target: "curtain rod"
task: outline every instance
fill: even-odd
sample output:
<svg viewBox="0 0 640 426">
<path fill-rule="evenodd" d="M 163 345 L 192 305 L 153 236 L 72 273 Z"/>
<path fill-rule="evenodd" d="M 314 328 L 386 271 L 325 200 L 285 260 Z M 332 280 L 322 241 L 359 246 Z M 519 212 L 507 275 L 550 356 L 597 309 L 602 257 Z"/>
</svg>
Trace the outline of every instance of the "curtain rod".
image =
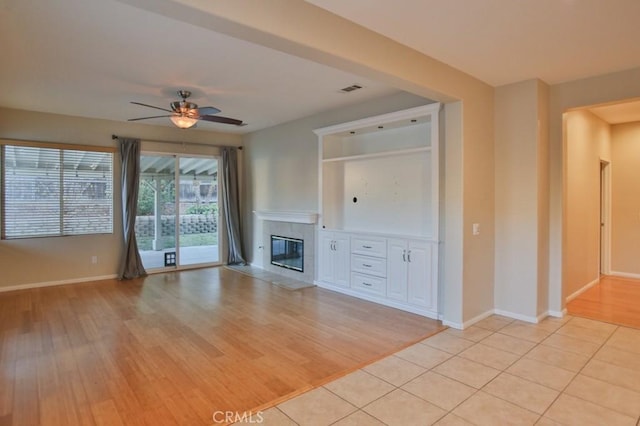
<svg viewBox="0 0 640 426">
<path fill-rule="evenodd" d="M 172 141 L 152 139 L 147 139 L 141 138 L 142 141 L 152 142 L 165 143 L 173 144 L 192 145 L 205 147 L 222 148 L 236 148 L 242 151 L 243 147 L 241 146 L 219 145 L 213 145 L 201 143 L 189 142 Z M 112 141 L 121 137 L 117 135 L 112 134 Z M 137 138 L 129 138 L 132 139 L 139 139 Z"/>
</svg>

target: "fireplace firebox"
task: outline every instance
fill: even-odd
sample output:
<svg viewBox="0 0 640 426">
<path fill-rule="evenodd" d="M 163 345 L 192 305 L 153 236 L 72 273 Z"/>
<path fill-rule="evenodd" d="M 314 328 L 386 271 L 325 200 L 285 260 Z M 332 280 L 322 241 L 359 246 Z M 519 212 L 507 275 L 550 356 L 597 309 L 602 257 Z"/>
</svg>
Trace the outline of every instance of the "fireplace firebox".
<svg viewBox="0 0 640 426">
<path fill-rule="evenodd" d="M 281 267 L 301 272 L 304 271 L 304 240 L 274 235 L 271 235 L 271 264 Z"/>
</svg>

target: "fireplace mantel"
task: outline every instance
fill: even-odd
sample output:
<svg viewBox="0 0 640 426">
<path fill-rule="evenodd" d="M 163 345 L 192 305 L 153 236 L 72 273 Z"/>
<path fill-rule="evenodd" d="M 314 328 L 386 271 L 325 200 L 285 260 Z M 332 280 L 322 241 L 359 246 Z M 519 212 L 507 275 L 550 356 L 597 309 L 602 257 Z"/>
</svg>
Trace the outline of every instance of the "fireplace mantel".
<svg viewBox="0 0 640 426">
<path fill-rule="evenodd" d="M 291 211 L 260 210 L 254 212 L 258 219 L 272 221 L 285 222 L 309 224 L 313 224 L 317 223 L 318 214 L 313 212 Z"/>
</svg>

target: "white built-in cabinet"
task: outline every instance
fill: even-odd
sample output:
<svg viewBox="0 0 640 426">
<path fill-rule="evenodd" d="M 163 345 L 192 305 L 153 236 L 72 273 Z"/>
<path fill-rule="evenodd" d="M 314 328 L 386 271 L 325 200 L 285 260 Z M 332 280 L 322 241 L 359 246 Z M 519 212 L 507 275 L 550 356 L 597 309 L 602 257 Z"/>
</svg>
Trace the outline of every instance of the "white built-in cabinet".
<svg viewBox="0 0 640 426">
<path fill-rule="evenodd" d="M 438 266 L 433 262 L 438 258 L 433 254 L 434 245 L 425 241 L 392 238 L 388 240 L 388 253 L 387 262 L 388 279 L 387 296 L 391 299 L 408 303 L 415 306 L 420 306 L 433 311 L 436 305 L 437 289 L 437 278 L 434 274 Z M 424 285 L 430 282 L 434 285 Z"/>
<path fill-rule="evenodd" d="M 438 241 L 439 219 L 439 103 L 368 118 L 315 130 L 319 138 L 319 187 L 318 249 L 316 282 L 319 286 L 434 318 L 438 318 Z"/>
<path fill-rule="evenodd" d="M 318 239 L 319 243 L 319 248 L 318 279 L 323 282 L 329 284 L 342 287 L 348 287 L 350 273 L 349 252 L 350 241 L 348 235 L 338 232 L 321 232 Z"/>
</svg>

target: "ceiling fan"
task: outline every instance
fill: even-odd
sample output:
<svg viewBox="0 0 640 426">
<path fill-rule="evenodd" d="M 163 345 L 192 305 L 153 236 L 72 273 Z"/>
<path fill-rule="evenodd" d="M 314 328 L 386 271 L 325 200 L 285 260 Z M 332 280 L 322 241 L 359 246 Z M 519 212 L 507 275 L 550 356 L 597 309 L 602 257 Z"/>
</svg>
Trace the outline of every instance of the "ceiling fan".
<svg viewBox="0 0 640 426">
<path fill-rule="evenodd" d="M 127 121 L 136 121 L 150 119 L 154 118 L 169 117 L 176 126 L 183 129 L 189 128 L 193 126 L 200 120 L 234 125 L 239 126 L 244 125 L 243 121 L 237 119 L 215 115 L 221 111 L 217 108 L 209 106 L 209 107 L 200 107 L 196 104 L 186 100 L 191 96 L 191 92 L 186 90 L 180 90 L 176 93 L 183 99 L 180 101 L 175 101 L 170 104 L 170 109 L 159 107 L 138 102 L 130 102 L 133 104 L 165 111 L 171 114 L 167 115 L 161 115 L 130 119 Z"/>
</svg>

